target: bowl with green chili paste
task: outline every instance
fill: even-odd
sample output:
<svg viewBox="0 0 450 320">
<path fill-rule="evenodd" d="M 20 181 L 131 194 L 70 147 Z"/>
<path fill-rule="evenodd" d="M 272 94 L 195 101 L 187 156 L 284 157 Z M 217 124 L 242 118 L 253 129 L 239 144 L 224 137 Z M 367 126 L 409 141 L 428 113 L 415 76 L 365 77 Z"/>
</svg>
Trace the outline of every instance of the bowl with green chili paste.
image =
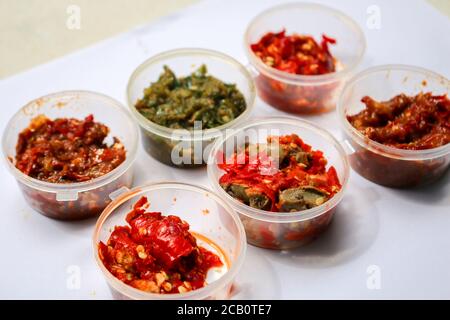
<svg viewBox="0 0 450 320">
<path fill-rule="evenodd" d="M 211 144 L 218 137 L 224 135 L 226 130 L 242 124 L 249 116 L 254 104 L 255 90 L 251 75 L 244 66 L 232 58 L 219 52 L 203 49 L 176 49 L 159 54 L 147 60 L 136 69 L 130 78 L 127 89 L 128 103 L 141 129 L 143 146 L 147 153 L 160 162 L 177 167 L 196 167 L 205 165 Z"/>
</svg>

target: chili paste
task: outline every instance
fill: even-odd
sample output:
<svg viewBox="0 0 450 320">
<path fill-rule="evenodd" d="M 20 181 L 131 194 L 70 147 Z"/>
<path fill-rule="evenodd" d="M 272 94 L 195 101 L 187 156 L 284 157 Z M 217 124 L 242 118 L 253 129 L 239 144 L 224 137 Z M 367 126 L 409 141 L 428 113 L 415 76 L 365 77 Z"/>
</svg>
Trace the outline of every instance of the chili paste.
<svg viewBox="0 0 450 320">
<path fill-rule="evenodd" d="M 182 293 L 204 287 L 206 283 L 207 272 L 212 268 L 221 267 L 223 263 L 218 255 L 198 245 L 196 239 L 189 230 L 189 224 L 178 217 L 172 215 L 164 216 L 159 212 L 147 212 L 148 202 L 147 197 L 142 197 L 135 204 L 132 210 L 127 214 L 126 219 L 128 226 L 116 226 L 108 239 L 107 243 L 100 242 L 98 246 L 99 257 L 107 269 L 118 279 L 131 286 L 144 291 L 163 294 L 170 293 Z"/>
<path fill-rule="evenodd" d="M 83 120 L 71 118 L 59 118 L 52 120 L 43 115 L 39 115 L 31 120 L 30 125 L 19 134 L 16 150 L 16 167 L 28 176 L 47 182 L 58 183 L 71 183 L 87 181 L 101 176 L 111 171 L 121 164 L 126 159 L 126 151 L 122 143 L 116 137 L 109 147 L 104 141 L 109 132 L 109 128 L 105 125 L 94 121 L 93 115 L 89 115 Z"/>
<path fill-rule="evenodd" d="M 245 98 L 237 88 L 235 84 L 225 83 L 218 79 L 208 74 L 206 65 L 203 65 L 189 76 L 178 78 L 168 66 L 164 66 L 164 71 L 156 82 L 151 83 L 149 87 L 144 90 L 144 97 L 136 102 L 135 106 L 138 112 L 151 121 L 157 124 L 174 129 L 193 129 L 195 121 L 201 121 L 203 130 L 220 126 L 233 120 L 245 111 L 246 107 Z"/>
<path fill-rule="evenodd" d="M 296 75 L 311 76 L 311 77 L 336 72 L 342 68 L 341 64 L 330 52 L 329 45 L 335 44 L 336 40 L 327 36 L 323 35 L 320 43 L 310 36 L 306 35 L 292 34 L 288 36 L 284 30 L 278 33 L 268 32 L 257 42 L 251 45 L 250 49 L 265 65 L 283 72 Z M 311 83 L 306 79 L 299 81 L 286 81 L 261 70 L 255 78 L 255 83 L 260 97 L 270 105 L 281 110 L 297 114 L 318 114 L 329 111 L 335 107 L 338 91 L 341 85 L 341 81 L 329 81 L 321 83 Z"/>
<path fill-rule="evenodd" d="M 408 96 L 404 94 L 398 95 L 387 101 L 379 102 L 367 96 L 363 97 L 361 101 L 365 104 L 365 109 L 355 115 L 347 116 L 348 121 L 358 130 L 370 139 L 391 147 L 410 150 L 421 150 L 434 148 L 445 145 L 450 142 L 450 101 L 446 95 L 435 96 L 430 93 L 420 93 L 415 96 Z"/>
<path fill-rule="evenodd" d="M 336 40 L 327 36 L 323 35 L 320 44 L 314 40 L 311 36 L 295 34 L 290 35 L 286 35 L 286 31 L 284 30 L 277 33 L 269 32 L 262 37 L 258 42 L 251 45 L 252 50 L 266 65 L 288 73 L 303 75 L 319 75 L 334 72 L 336 68 L 336 61 L 330 53 L 328 45 L 336 43 Z"/>
<path fill-rule="evenodd" d="M 281 136 L 268 136 L 267 143 L 247 144 L 242 151 L 236 152 L 219 167 L 226 172 L 219 180 L 220 186 L 236 199 L 254 208 L 275 212 L 288 212 L 304 210 L 323 204 L 340 190 L 341 186 L 335 169 L 332 165 L 327 169 L 327 162 L 321 150 L 313 150 L 311 146 L 304 143 L 300 137 L 295 134 Z"/>
</svg>

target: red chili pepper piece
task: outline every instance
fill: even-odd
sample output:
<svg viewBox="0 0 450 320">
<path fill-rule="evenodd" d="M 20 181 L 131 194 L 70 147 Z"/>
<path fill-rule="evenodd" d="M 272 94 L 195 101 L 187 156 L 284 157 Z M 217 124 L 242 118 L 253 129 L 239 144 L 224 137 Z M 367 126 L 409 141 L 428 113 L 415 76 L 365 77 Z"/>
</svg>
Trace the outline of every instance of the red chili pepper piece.
<svg viewBox="0 0 450 320">
<path fill-rule="evenodd" d="M 270 200 L 271 207 L 262 209 L 274 212 L 283 211 L 280 196 L 281 192 L 287 189 L 298 188 L 311 188 L 327 200 L 340 190 L 341 186 L 335 168 L 331 166 L 327 169 L 327 161 L 322 151 L 312 149 L 310 145 L 304 143 L 300 137 L 294 134 L 277 137 L 269 136 L 266 145 L 259 144 L 246 146 L 243 150 L 236 152 L 224 163 L 217 166 L 226 172 L 219 178 L 219 184 L 233 196 L 251 206 L 250 199 L 254 196 L 263 195 Z M 269 145 L 279 150 L 278 159 L 274 159 L 267 152 Z M 250 148 L 258 151 L 256 155 L 250 156 Z M 256 204 L 261 205 L 261 201 Z"/>
<path fill-rule="evenodd" d="M 336 44 L 336 40 L 323 34 L 319 45 L 312 36 L 293 34 L 287 36 L 285 30 L 278 33 L 274 33 L 270 32 L 264 35 L 257 43 L 251 44 L 251 49 L 263 62 L 269 66 L 288 73 L 304 75 L 319 75 L 334 72 L 336 62 L 329 50 L 329 44 Z"/>
<path fill-rule="evenodd" d="M 223 263 L 218 255 L 198 245 L 196 239 L 189 231 L 189 224 L 174 215 L 164 216 L 159 212 L 149 212 L 145 210 L 150 206 L 146 197 L 141 197 L 135 204 L 132 209 L 127 215 L 126 220 L 130 226 L 116 226 L 107 243 L 100 242 L 98 248 L 100 258 L 108 270 L 121 281 L 139 289 L 156 293 L 178 293 L 197 289 L 206 285 L 206 278 L 208 270 L 214 267 L 221 267 Z"/>
</svg>

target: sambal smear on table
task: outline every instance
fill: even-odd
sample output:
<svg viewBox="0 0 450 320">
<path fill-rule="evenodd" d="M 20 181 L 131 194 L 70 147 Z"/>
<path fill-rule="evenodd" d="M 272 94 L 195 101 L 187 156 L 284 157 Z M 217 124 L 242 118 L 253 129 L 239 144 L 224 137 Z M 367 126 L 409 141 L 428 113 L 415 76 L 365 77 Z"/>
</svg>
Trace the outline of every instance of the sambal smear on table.
<svg viewBox="0 0 450 320">
<path fill-rule="evenodd" d="M 258 42 L 251 45 L 251 50 L 268 66 L 288 73 L 302 75 L 319 75 L 336 72 L 336 60 L 331 54 L 328 45 L 336 43 L 336 40 L 322 34 L 322 39 L 320 43 L 316 42 L 314 38 L 310 36 L 297 34 L 287 35 L 285 30 L 277 33 L 269 32 L 264 35 Z"/>
<path fill-rule="evenodd" d="M 243 150 L 234 153 L 229 159 L 225 159 L 218 167 L 226 172 L 219 180 L 221 187 L 234 198 L 251 207 L 272 212 L 289 212 L 305 210 L 323 204 L 341 189 L 340 183 L 335 169 L 332 165 L 327 169 L 327 161 L 322 152 L 318 150 L 313 150 L 311 146 L 304 143 L 298 135 L 293 134 L 282 136 L 268 136 L 267 143 L 247 144 Z"/>
<path fill-rule="evenodd" d="M 163 216 L 161 212 L 151 212 L 147 211 L 149 204 L 145 195 L 137 201 L 125 218 L 129 226 L 115 226 L 106 244 L 100 241 L 98 248 L 99 256 L 105 267 L 119 280 L 133 287 L 147 292 L 164 294 L 173 293 L 183 293 L 201 288 L 206 285 L 207 274 L 210 269 L 222 267 L 223 263 L 218 255 L 198 245 L 195 236 L 189 231 L 190 225 L 178 217 L 173 215 Z"/>
<path fill-rule="evenodd" d="M 421 150 L 435 148 L 448 144 L 450 141 L 450 101 L 446 95 L 433 95 L 429 93 L 420 93 L 414 96 L 408 96 L 404 94 L 400 94 L 387 101 L 379 102 L 367 96 L 363 97 L 361 101 L 365 104 L 365 109 L 357 114 L 346 116 L 351 125 L 363 134 L 368 138 L 382 144 L 396 148 L 408 150 Z"/>
<path fill-rule="evenodd" d="M 104 141 L 109 132 L 109 128 L 105 125 L 94 121 L 94 117 L 90 115 L 82 120 L 71 118 L 59 118 L 52 120 L 43 115 L 39 115 L 32 119 L 30 125 L 19 134 L 16 150 L 15 166 L 26 175 L 44 181 L 54 183 L 72 183 L 88 181 L 104 175 L 119 166 L 126 159 L 126 151 L 123 145 L 117 138 L 113 138 L 113 142 L 109 147 Z"/>
<path fill-rule="evenodd" d="M 173 71 L 167 66 L 164 66 L 164 70 L 157 81 L 150 84 L 150 86 L 144 90 L 144 97 L 136 102 L 135 106 L 138 112 L 142 114 L 147 119 L 159 125 L 174 129 L 193 129 L 196 121 L 200 121 L 203 129 L 208 129 L 217 127 L 227 123 L 235 119 L 245 111 L 246 107 L 246 102 L 244 96 L 237 88 L 235 84 L 225 83 L 218 79 L 208 74 L 207 67 L 203 65 L 187 77 L 177 77 Z"/>
</svg>

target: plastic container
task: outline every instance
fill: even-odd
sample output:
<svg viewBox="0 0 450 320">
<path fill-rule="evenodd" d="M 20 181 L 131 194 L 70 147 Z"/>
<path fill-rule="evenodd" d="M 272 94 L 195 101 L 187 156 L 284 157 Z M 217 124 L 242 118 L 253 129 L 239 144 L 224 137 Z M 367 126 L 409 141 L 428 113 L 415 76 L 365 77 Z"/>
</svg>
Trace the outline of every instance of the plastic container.
<svg viewBox="0 0 450 320">
<path fill-rule="evenodd" d="M 397 95 L 403 93 L 407 95 L 417 95 L 420 91 L 431 92 L 436 95 L 449 94 L 450 84 L 449 80 L 433 72 L 418 67 L 399 65 L 387 65 L 370 68 L 360 73 L 350 80 L 341 93 L 338 104 L 338 114 L 344 134 L 354 151 L 349 160 L 352 168 L 362 176 L 375 183 L 390 187 L 412 187 L 427 184 L 441 177 L 450 164 L 450 144 L 436 148 L 425 150 L 406 150 L 390 147 L 369 139 L 353 127 L 345 116 L 356 114 L 366 106 L 361 102 L 361 98 L 366 95 L 378 100 L 388 100 Z"/>
<path fill-rule="evenodd" d="M 246 250 L 246 241 L 245 234 L 242 224 L 237 215 L 225 201 L 209 190 L 202 187 L 182 183 L 170 182 L 162 182 L 149 184 L 129 190 L 124 189 L 115 193 L 116 198 L 104 211 L 97 221 L 93 237 L 93 245 L 95 258 L 115 298 L 122 299 L 224 299 L 229 297 L 232 284 L 244 261 Z M 135 202 L 143 196 L 147 196 L 150 205 L 149 210 L 161 212 L 165 215 L 172 214 L 177 216 L 189 223 L 191 232 L 195 232 L 198 243 L 214 243 L 216 247 L 221 249 L 221 253 L 217 252 L 226 261 L 227 269 L 221 276 L 200 289 L 181 294 L 155 294 L 142 291 L 128 285 L 119 280 L 108 271 L 99 257 L 97 248 L 99 241 L 107 242 L 113 228 L 117 225 L 126 225 L 125 218 Z"/>
<path fill-rule="evenodd" d="M 327 228 L 335 212 L 335 208 L 342 198 L 346 188 L 349 174 L 349 167 L 346 155 L 338 141 L 326 131 L 307 121 L 283 117 L 257 120 L 217 141 L 212 148 L 208 163 L 208 176 L 215 191 L 226 200 L 239 214 L 244 225 L 249 243 L 256 246 L 273 249 L 289 249 L 301 246 L 311 241 Z M 342 188 L 330 199 L 321 205 L 310 209 L 294 212 L 270 212 L 250 207 L 233 198 L 217 183 L 224 172 L 218 166 L 224 155 L 227 159 L 237 150 L 243 147 L 245 143 L 265 143 L 268 135 L 287 135 L 296 133 L 306 143 L 316 150 L 322 150 L 330 166 L 335 166 Z"/>
<path fill-rule="evenodd" d="M 110 201 L 109 194 L 113 191 L 123 186 L 131 186 L 133 176 L 132 165 L 136 157 L 137 145 L 139 133 L 138 129 L 127 109 L 114 99 L 98 93 L 83 91 L 66 91 L 48 95 L 29 102 L 16 113 L 9 122 L 4 132 L 2 141 L 3 157 L 10 172 L 15 177 L 27 203 L 34 209 L 44 215 L 52 218 L 64 220 L 71 220 L 87 218 L 100 214 Z M 108 143 L 112 142 L 112 137 L 118 137 L 126 149 L 126 160 L 112 171 L 98 178 L 86 182 L 61 184 L 42 181 L 26 175 L 16 168 L 14 164 L 17 140 L 20 132 L 29 126 L 31 119 L 40 114 L 44 114 L 50 119 L 71 117 L 81 119 L 90 114 L 94 114 L 94 120 L 106 124 L 110 129 L 110 133 L 107 138 Z"/>
<path fill-rule="evenodd" d="M 278 109 L 297 114 L 317 114 L 329 111 L 335 108 L 338 95 L 346 79 L 351 75 L 362 60 L 365 50 L 365 39 L 362 30 L 351 18 L 339 11 L 319 4 L 303 3 L 292 3 L 273 7 L 261 13 L 252 20 L 247 29 L 244 38 L 244 45 L 251 67 L 255 73 L 255 82 L 259 96 L 268 104 Z M 323 34 L 335 39 L 337 43 L 330 48 L 331 53 L 337 60 L 337 72 L 320 75 L 297 75 L 278 70 L 267 65 L 251 50 L 250 45 L 257 42 L 268 32 L 278 32 L 284 29 L 289 34 L 294 33 L 313 36 L 316 41 L 320 41 Z"/>
<path fill-rule="evenodd" d="M 248 118 L 253 107 L 256 94 L 252 78 L 247 69 L 234 59 L 222 53 L 205 49 L 188 48 L 173 50 L 161 53 L 145 61 L 134 71 L 130 78 L 127 89 L 128 104 L 141 128 L 143 146 L 148 154 L 163 163 L 178 167 L 196 167 L 205 165 L 209 151 L 210 144 L 227 129 L 239 125 Z M 177 76 L 185 76 L 190 74 L 203 64 L 207 66 L 209 74 L 227 83 L 235 83 L 245 99 L 247 106 L 246 110 L 237 118 L 221 126 L 211 129 L 194 131 L 190 130 L 171 129 L 152 122 L 139 113 L 135 108 L 135 104 L 143 95 L 144 89 L 158 79 L 163 70 L 164 65 L 169 66 Z"/>
</svg>

